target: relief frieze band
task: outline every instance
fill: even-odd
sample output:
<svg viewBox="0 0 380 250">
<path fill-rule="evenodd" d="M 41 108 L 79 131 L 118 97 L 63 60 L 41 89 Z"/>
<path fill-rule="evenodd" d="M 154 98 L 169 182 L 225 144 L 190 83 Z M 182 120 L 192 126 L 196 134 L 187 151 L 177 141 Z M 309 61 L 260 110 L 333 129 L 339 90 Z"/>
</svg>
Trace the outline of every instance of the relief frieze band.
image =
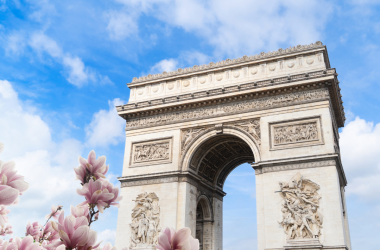
<svg viewBox="0 0 380 250">
<path fill-rule="evenodd" d="M 172 138 L 165 138 L 163 139 L 153 140 L 149 141 L 137 142 L 132 143 L 132 147 L 130 163 L 131 167 L 137 166 L 165 163 L 170 163 L 172 159 Z"/>
<path fill-rule="evenodd" d="M 328 90 L 323 88 L 324 89 L 317 89 L 306 91 L 267 97 L 251 99 L 205 107 L 190 109 L 182 111 L 168 113 L 133 119 L 128 119 L 126 125 L 126 130 L 128 130 L 145 127 L 169 124 L 178 122 L 189 121 L 197 119 L 202 119 L 215 117 L 229 114 L 233 114 L 245 112 L 279 107 L 293 105 L 311 101 L 324 100 L 329 98 L 329 94 Z"/>
<path fill-rule="evenodd" d="M 270 130 L 270 134 L 271 150 L 290 148 L 307 146 L 314 145 L 323 144 L 323 140 L 321 124 L 321 117 L 314 117 L 300 120 L 292 121 L 271 123 L 269 124 Z"/>
</svg>

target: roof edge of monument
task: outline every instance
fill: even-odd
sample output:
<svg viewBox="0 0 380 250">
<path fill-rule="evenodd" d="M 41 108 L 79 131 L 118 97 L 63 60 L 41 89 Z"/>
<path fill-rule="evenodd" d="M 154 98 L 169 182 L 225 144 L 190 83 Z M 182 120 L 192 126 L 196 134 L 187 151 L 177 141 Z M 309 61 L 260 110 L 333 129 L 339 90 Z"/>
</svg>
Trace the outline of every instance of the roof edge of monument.
<svg viewBox="0 0 380 250">
<path fill-rule="evenodd" d="M 288 55 L 297 52 L 301 52 L 306 51 L 311 49 L 322 48 L 326 47 L 319 41 L 318 41 L 309 45 L 299 45 L 285 49 L 280 48 L 276 51 L 270 52 L 265 53 L 265 52 L 251 56 L 244 56 L 240 58 L 223 60 L 215 63 L 211 62 L 208 64 L 200 65 L 196 65 L 192 67 L 184 68 L 180 68 L 174 71 L 170 72 L 165 72 L 158 74 L 149 74 L 138 78 L 134 77 L 131 83 L 127 83 L 128 87 L 139 85 L 142 83 L 154 81 L 172 77 L 178 77 L 186 74 L 200 72 L 205 70 L 216 69 L 221 67 L 237 65 L 237 64 L 253 62 L 260 60 L 274 57 L 279 56 Z"/>
</svg>

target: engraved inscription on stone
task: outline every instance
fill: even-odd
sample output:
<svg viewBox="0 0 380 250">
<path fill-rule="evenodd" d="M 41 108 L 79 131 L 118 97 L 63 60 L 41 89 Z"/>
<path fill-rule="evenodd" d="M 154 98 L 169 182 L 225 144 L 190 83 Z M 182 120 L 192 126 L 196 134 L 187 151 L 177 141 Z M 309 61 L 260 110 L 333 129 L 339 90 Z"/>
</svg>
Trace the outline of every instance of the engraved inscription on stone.
<svg viewBox="0 0 380 250">
<path fill-rule="evenodd" d="M 312 118 L 294 121 L 274 123 L 270 124 L 271 142 L 271 149 L 277 149 L 297 147 L 319 144 L 323 144 L 320 117 L 315 117 L 317 118 Z"/>
<path fill-rule="evenodd" d="M 132 223 L 130 223 L 131 233 L 130 248 L 133 249 L 147 248 L 152 247 L 158 244 L 158 237 L 161 230 L 160 226 L 160 212 L 159 199 L 155 193 L 149 193 L 145 192 L 139 195 L 138 195 L 135 201 L 135 206 L 132 210 Z"/>
<path fill-rule="evenodd" d="M 131 165 L 141 165 L 147 163 L 162 163 L 171 161 L 172 139 L 168 137 L 167 139 L 163 139 L 151 141 L 133 143 L 132 146 Z"/>
<path fill-rule="evenodd" d="M 321 230 L 323 222 L 323 215 L 319 212 L 320 202 L 321 198 L 317 192 L 320 188 L 320 186 L 312 181 L 304 178 L 299 172 L 287 182 L 279 182 L 280 188 L 280 194 L 283 199 L 282 209 L 281 207 L 282 215 L 282 221 L 278 223 L 283 227 L 284 231 L 287 236 L 288 243 L 293 240 L 306 239 L 318 239 L 321 234 Z"/>
</svg>

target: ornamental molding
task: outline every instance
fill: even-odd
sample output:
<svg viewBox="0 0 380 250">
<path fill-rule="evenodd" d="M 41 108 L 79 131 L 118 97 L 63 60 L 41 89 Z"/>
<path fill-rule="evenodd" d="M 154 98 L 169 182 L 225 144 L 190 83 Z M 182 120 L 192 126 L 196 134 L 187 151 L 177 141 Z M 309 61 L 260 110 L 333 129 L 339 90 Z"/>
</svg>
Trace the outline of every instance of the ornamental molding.
<svg viewBox="0 0 380 250">
<path fill-rule="evenodd" d="M 179 177 L 160 177 L 156 179 L 154 179 L 140 180 L 124 182 L 121 182 L 121 187 L 126 187 L 139 186 L 157 184 L 168 183 L 173 182 L 177 182 L 179 181 Z"/>
<path fill-rule="evenodd" d="M 282 94 L 275 96 L 264 97 L 232 102 L 228 103 L 218 104 L 206 107 L 194 108 L 186 110 L 174 112 L 169 112 L 165 114 L 159 114 L 146 117 L 132 119 L 128 119 L 126 125 L 126 130 L 169 124 L 180 122 L 196 120 L 215 117 L 247 112 L 287 106 L 316 101 L 329 99 L 329 93 L 327 89 L 323 88 L 319 89 L 315 89 L 306 91 L 292 93 Z"/>
<path fill-rule="evenodd" d="M 131 148 L 130 167 L 134 167 L 141 166 L 156 164 L 171 163 L 172 161 L 172 144 L 173 138 L 169 136 L 168 138 L 164 138 L 146 141 L 132 142 Z"/>
<path fill-rule="evenodd" d="M 179 77 L 186 74 L 191 73 L 201 72 L 207 70 L 214 70 L 222 67 L 231 66 L 235 66 L 239 64 L 246 63 L 254 62 L 259 60 L 272 58 L 278 56 L 290 55 L 297 52 L 301 52 L 314 49 L 325 48 L 321 41 L 318 41 L 309 45 L 299 45 L 285 49 L 279 49 L 278 51 L 268 52 L 267 53 L 263 52 L 257 55 L 251 56 L 244 56 L 240 58 L 234 59 L 228 59 L 214 63 L 213 61 L 208 64 L 198 66 L 198 65 L 188 68 L 179 69 L 175 71 L 169 72 L 164 72 L 160 74 L 156 74 L 144 76 L 139 78 L 135 77 L 133 78 L 132 83 L 127 84 L 129 85 L 151 81 L 172 77 Z M 216 78 L 221 80 L 224 77 L 221 75 L 217 75 Z"/>
<path fill-rule="evenodd" d="M 334 160 L 326 160 L 324 161 L 308 162 L 302 163 L 288 164 L 273 166 L 268 166 L 260 168 L 255 169 L 255 173 L 258 174 L 262 174 L 271 172 L 275 172 L 291 170 L 303 169 L 319 167 L 336 166 L 336 161 Z"/>
</svg>

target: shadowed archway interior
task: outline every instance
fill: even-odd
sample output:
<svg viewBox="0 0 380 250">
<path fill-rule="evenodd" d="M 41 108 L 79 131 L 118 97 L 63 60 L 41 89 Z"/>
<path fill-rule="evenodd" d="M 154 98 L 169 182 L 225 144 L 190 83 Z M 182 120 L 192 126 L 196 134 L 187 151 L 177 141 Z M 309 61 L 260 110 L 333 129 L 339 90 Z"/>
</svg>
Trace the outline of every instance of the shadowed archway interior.
<svg viewBox="0 0 380 250">
<path fill-rule="evenodd" d="M 229 173 L 235 168 L 243 163 L 254 162 L 255 159 L 251 149 L 248 144 L 238 137 L 231 135 L 225 135 L 221 134 L 213 137 L 204 142 L 195 152 L 190 162 L 190 168 L 206 181 L 210 184 L 223 190 L 223 185 Z"/>
</svg>

